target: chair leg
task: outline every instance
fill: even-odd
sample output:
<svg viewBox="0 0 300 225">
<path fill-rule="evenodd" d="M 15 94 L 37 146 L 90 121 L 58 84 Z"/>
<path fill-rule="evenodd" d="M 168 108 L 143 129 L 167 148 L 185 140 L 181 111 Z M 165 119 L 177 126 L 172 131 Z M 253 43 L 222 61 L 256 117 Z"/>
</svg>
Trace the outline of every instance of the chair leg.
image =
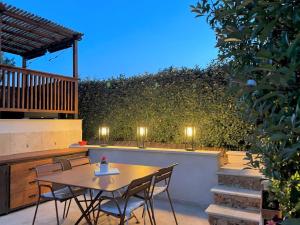
<svg viewBox="0 0 300 225">
<path fill-rule="evenodd" d="M 86 195 L 84 193 L 83 195 L 86 207 L 87 209 L 88 207 L 88 203 L 87 202 Z M 91 220 L 90 214 L 87 215 L 90 220 Z"/>
<path fill-rule="evenodd" d="M 140 224 L 140 222 L 134 212 L 132 212 L 132 215 L 135 219 L 136 220 L 136 224 Z"/>
<path fill-rule="evenodd" d="M 68 200 L 64 202 L 64 206 L 63 215 L 63 220 L 65 218 L 66 208 L 67 202 Z"/>
<path fill-rule="evenodd" d="M 145 214 L 145 205 L 144 205 L 142 214 L 142 218 L 144 218 Z"/>
<path fill-rule="evenodd" d="M 36 205 L 36 207 L 33 220 L 32 225 L 34 225 L 36 218 L 37 213 L 40 202 L 40 197 L 39 195 Z"/>
<path fill-rule="evenodd" d="M 100 211 L 100 204 L 97 206 L 99 207 L 98 210 L 95 224 L 98 224 L 98 222 Z M 94 210 L 93 209 L 93 211 L 94 211 Z"/>
<path fill-rule="evenodd" d="M 90 200 L 92 203 L 93 198 L 93 194 L 91 189 L 89 189 Z M 93 214 L 93 218 L 95 221 L 95 214 L 93 209 L 92 214 Z"/>
<path fill-rule="evenodd" d="M 177 225 L 178 225 L 178 223 L 175 212 L 172 202 L 169 191 L 167 189 L 166 191 L 169 201 L 172 211 L 176 224 Z"/>
<path fill-rule="evenodd" d="M 148 203 L 146 200 L 146 207 L 149 218 L 150 222 L 151 225 L 154 225 L 152 218 L 152 216 L 150 212 Z"/>
<path fill-rule="evenodd" d="M 73 199 L 70 199 L 69 202 L 66 213 L 66 216 L 65 216 L 67 219 L 69 212 L 70 207 L 72 200 Z"/>
<path fill-rule="evenodd" d="M 120 219 L 120 225 L 125 225 L 125 216 L 122 216 Z M 127 219 L 126 224 L 128 221 Z"/>
<path fill-rule="evenodd" d="M 57 221 L 57 225 L 59 225 L 59 217 L 58 213 L 57 200 L 54 200 L 55 204 L 56 216 Z"/>
<path fill-rule="evenodd" d="M 150 208 L 152 215 L 154 225 L 156 225 L 156 221 L 154 211 L 154 199 L 153 198 L 149 200 L 150 206 Z"/>
</svg>

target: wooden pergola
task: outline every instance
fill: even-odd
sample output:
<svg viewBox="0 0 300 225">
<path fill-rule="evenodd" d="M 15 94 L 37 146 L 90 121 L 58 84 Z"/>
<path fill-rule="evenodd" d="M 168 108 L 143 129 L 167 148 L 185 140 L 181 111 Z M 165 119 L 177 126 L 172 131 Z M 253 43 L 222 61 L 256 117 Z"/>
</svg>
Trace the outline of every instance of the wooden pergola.
<svg viewBox="0 0 300 225">
<path fill-rule="evenodd" d="M 11 53 L 22 57 L 22 68 L 18 68 L 0 64 L 0 111 L 29 112 L 51 112 L 77 114 L 78 110 L 78 41 L 82 39 L 83 34 L 72 30 L 30 13 L 4 3 L 0 3 L 0 55 L 2 51 L 4 52 Z M 73 77 L 68 77 L 36 71 L 26 69 L 26 61 L 44 55 L 48 52 L 52 53 L 69 47 L 73 47 Z"/>
</svg>

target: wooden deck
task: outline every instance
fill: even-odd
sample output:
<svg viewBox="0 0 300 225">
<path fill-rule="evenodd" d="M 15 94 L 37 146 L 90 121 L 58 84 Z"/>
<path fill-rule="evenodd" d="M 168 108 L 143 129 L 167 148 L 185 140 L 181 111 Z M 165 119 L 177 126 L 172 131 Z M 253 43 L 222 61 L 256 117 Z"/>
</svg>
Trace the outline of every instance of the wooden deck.
<svg viewBox="0 0 300 225">
<path fill-rule="evenodd" d="M 69 77 L 37 71 L 3 65 L 0 64 L 0 111 L 21 112 L 40 112 L 55 113 L 78 114 L 78 79 L 73 77 Z"/>
</svg>

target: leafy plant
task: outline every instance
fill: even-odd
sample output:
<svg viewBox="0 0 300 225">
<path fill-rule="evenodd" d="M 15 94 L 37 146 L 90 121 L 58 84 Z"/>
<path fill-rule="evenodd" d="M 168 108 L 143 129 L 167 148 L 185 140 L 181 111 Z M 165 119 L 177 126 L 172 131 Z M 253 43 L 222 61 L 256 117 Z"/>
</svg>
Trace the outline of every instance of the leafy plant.
<svg viewBox="0 0 300 225">
<path fill-rule="evenodd" d="M 204 71 L 197 68 L 193 69 L 181 68 L 183 69 L 169 68 L 164 70 L 156 74 L 147 74 L 126 79 L 123 77 L 103 81 L 99 80 L 85 80 L 80 82 L 79 87 L 79 106 L 80 116 L 83 120 L 84 124 L 84 136 L 88 139 L 98 136 L 98 128 L 100 124 L 107 124 L 110 128 L 111 139 L 118 141 L 128 141 L 135 140 L 136 128 L 139 125 L 148 126 L 148 140 L 152 142 L 169 143 L 174 143 L 179 144 L 184 142 L 184 127 L 188 125 L 192 125 L 196 127 L 196 145 L 203 146 L 224 147 L 234 149 L 243 149 L 245 146 L 244 138 L 249 131 L 248 126 L 241 118 L 234 102 L 233 94 L 229 92 L 228 80 L 223 77 L 223 68 L 212 66 Z"/>
<path fill-rule="evenodd" d="M 297 173 L 300 169 L 300 146 L 299 142 L 300 126 L 300 112 L 299 107 L 300 97 L 300 4 L 295 0 L 278 0 L 274 1 L 268 0 L 261 1 L 253 0 L 222 0 L 210 1 L 204 0 L 191 7 L 198 16 L 205 16 L 208 22 L 216 33 L 219 51 L 219 59 L 227 64 L 234 84 L 245 84 L 248 79 L 256 80 L 257 85 L 252 88 L 239 85 L 235 87 L 240 93 L 239 104 L 249 122 L 252 124 L 254 133 L 249 140 L 251 147 L 248 152 L 248 156 L 251 161 L 252 166 L 260 168 L 264 175 L 272 182 L 271 186 L 281 206 L 284 215 L 290 217 L 300 217 L 300 203 Z M 257 158 L 252 157 L 257 154 Z"/>
</svg>

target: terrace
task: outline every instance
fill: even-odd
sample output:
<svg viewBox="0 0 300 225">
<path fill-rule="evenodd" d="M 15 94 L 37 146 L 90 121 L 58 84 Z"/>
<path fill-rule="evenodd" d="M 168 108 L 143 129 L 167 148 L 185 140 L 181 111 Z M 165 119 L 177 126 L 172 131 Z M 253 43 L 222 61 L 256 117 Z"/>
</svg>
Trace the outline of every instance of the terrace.
<svg viewBox="0 0 300 225">
<path fill-rule="evenodd" d="M 179 225 L 257 225 L 276 224 L 273 220 L 282 219 L 283 215 L 299 218 L 299 174 L 297 170 L 299 161 L 299 100 L 294 108 L 290 106 L 296 102 L 294 96 L 299 96 L 293 85 L 285 87 L 296 80 L 297 86 L 299 82 L 299 71 L 288 71 L 288 60 L 284 60 L 283 65 L 276 65 L 276 68 L 285 67 L 281 72 L 297 76 L 276 87 L 278 77 L 272 65 L 251 69 L 260 72 L 258 78 L 262 77 L 263 71 L 267 71 L 267 77 L 275 76 L 276 84 L 265 80 L 259 82 L 272 83 L 270 88 L 265 83 L 260 91 L 256 81 L 252 77 L 245 82 L 234 80 L 251 100 L 254 111 L 250 117 L 260 115 L 251 126 L 241 115 L 234 103 L 236 88 L 223 74 L 222 66 L 210 67 L 206 70 L 170 68 L 152 75 L 106 80 L 79 81 L 78 68 L 78 44 L 83 34 L 4 3 L 0 3 L 0 55 L 2 60 L 2 52 L 9 53 L 22 57 L 22 68 L 0 64 L 0 224 L 12 225 L 19 224 L 49 224 L 114 225 L 135 224 L 142 220 L 146 224 Z M 73 73 L 71 77 L 28 69 L 26 61 L 67 48 L 73 48 Z M 259 168 L 267 168 L 264 177 L 258 168 L 244 169 L 249 162 L 243 149 L 250 147 L 246 136 L 256 134 L 254 144 L 262 146 L 248 152 Z M 218 38 L 230 37 L 219 42 L 227 58 L 231 49 L 247 49 L 248 45 L 236 48 L 240 40 L 229 35 L 218 35 Z M 192 7 L 192 11 L 202 16 L 209 11 L 210 3 L 204 1 Z M 231 16 L 233 6 L 243 10 L 239 4 L 212 4 L 213 9 L 223 13 L 226 6 Z M 259 59 L 270 56 L 265 51 L 246 66 L 247 73 L 250 65 L 259 63 Z M 275 129 L 268 117 L 286 125 Z M 300 36 L 287 34 L 279 40 L 289 42 L 289 38 Z M 291 49 L 283 58 L 289 58 L 297 50 Z M 245 37 L 247 44 L 249 36 L 256 38 L 257 30 Z M 250 19 L 250 23 L 257 23 L 253 18 L 262 11 L 258 10 Z M 269 186 L 274 179 L 276 188 L 271 192 Z M 289 181 L 279 180 L 278 175 L 283 177 L 289 175 Z M 264 60 L 269 63 L 282 63 L 272 59 Z M 227 28 L 221 32 L 231 32 L 237 29 Z M 246 11 L 246 16 L 251 13 L 252 4 Z M 298 62 L 298 53 L 291 62 Z M 298 23 L 300 17 L 296 16 L 292 19 Z M 271 147 L 265 147 L 267 138 Z M 255 43 L 264 43 L 268 41 L 264 39 Z M 270 197 L 277 191 L 275 200 Z M 289 68 L 295 69 L 297 65 L 292 64 Z M 277 30 L 271 36 L 276 39 Z M 292 95 L 292 100 L 283 98 Z M 286 203 L 290 208 L 281 208 Z M 276 88 L 280 91 L 277 99 Z M 280 115 L 281 105 L 284 113 Z M 286 46 L 280 43 L 276 47 Z M 238 52 L 237 57 L 243 63 Z M 262 183 L 267 178 L 271 180 Z"/>
<path fill-rule="evenodd" d="M 22 68 L 8 66 L 0 64 L 0 111 L 5 112 L 27 112 L 77 114 L 78 110 L 78 41 L 82 39 L 82 34 L 69 29 L 37 16 L 4 3 L 0 3 L 1 20 L 0 53 L 1 51 L 17 55 L 22 57 Z M 73 47 L 73 76 L 69 77 L 38 71 L 30 70 L 26 68 L 27 61 L 31 59 L 45 55 L 47 52 L 52 53 L 69 47 Z"/>
</svg>

